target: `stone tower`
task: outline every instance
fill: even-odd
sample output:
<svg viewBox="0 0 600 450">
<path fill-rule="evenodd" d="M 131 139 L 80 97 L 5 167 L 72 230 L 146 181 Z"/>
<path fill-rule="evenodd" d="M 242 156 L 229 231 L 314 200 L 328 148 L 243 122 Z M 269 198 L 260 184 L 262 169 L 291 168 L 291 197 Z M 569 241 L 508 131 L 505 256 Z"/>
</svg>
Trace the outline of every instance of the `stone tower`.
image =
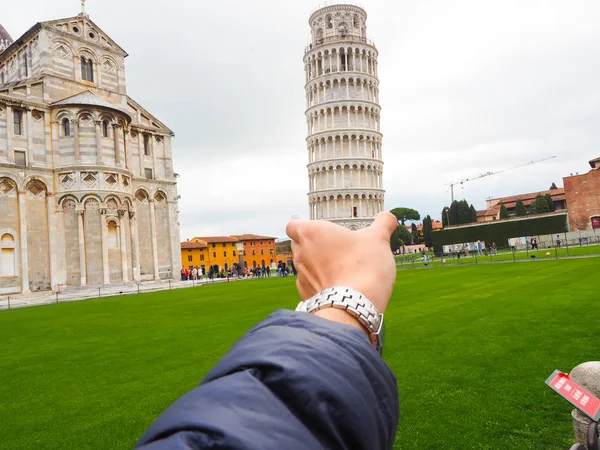
<svg viewBox="0 0 600 450">
<path fill-rule="evenodd" d="M 367 13 L 362 7 L 346 4 L 335 4 L 318 9 L 311 14 L 309 21 L 312 34 L 312 43 L 306 48 L 304 59 L 306 78 L 306 108 L 310 219 L 328 220 L 354 230 L 366 228 L 384 207 L 384 193 L 382 181 L 383 162 L 381 144 L 378 66 L 377 60 L 378 52 L 373 42 L 367 38 L 366 29 Z"/>
<path fill-rule="evenodd" d="M 13 42 L 13 40 L 9 34 L 4 27 L 0 23 L 0 53 L 1 53 L 9 47 Z"/>
</svg>

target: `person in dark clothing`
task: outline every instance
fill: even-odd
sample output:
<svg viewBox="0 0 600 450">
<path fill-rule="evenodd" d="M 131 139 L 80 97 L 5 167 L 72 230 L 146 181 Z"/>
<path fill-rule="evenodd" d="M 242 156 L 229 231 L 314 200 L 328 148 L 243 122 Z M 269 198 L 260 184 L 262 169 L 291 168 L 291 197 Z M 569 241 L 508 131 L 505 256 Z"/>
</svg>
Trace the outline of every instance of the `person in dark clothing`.
<svg viewBox="0 0 600 450">
<path fill-rule="evenodd" d="M 296 311 L 276 311 L 253 328 L 232 347 L 195 389 L 179 399 L 151 425 L 138 442 L 136 448 L 145 450 L 164 449 L 252 449 L 263 450 L 344 449 L 369 450 L 392 449 L 399 417 L 399 404 L 396 379 L 381 357 L 383 316 L 392 293 L 396 275 L 395 261 L 389 249 L 391 233 L 397 228 L 397 219 L 389 213 L 381 213 L 369 228 L 356 232 L 325 221 L 291 221 L 286 230 L 290 237 L 298 276 L 296 283 L 301 299 Z M 360 313 L 362 309 L 370 312 L 366 317 Z"/>
</svg>

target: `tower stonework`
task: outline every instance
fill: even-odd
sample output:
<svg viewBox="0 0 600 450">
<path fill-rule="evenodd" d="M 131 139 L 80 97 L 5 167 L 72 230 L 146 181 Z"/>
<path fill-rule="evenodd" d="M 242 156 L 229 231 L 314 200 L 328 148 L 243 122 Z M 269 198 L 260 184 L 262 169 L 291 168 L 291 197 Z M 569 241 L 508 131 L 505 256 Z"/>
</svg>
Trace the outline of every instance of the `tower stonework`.
<svg viewBox="0 0 600 450">
<path fill-rule="evenodd" d="M 309 197 L 310 219 L 328 220 L 354 230 L 358 230 L 369 226 L 377 213 L 384 210 L 384 193 L 382 181 L 383 164 L 381 142 L 378 67 L 378 52 L 373 42 L 367 38 L 366 29 L 367 12 L 362 8 L 354 5 L 338 4 L 324 7 L 312 12 L 309 21 L 313 40 L 305 51 L 304 60 L 306 76 L 306 103 Z"/>
</svg>

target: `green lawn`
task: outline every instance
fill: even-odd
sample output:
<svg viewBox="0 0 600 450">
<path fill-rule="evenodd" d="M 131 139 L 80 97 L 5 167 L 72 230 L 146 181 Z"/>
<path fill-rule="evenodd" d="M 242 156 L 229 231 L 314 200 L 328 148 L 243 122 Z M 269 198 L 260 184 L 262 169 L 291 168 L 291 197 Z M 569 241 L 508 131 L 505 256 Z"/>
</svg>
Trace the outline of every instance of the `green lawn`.
<svg viewBox="0 0 600 450">
<path fill-rule="evenodd" d="M 562 449 L 571 445 L 570 405 L 543 384 L 555 368 L 568 371 L 580 362 L 597 359 L 598 318 L 597 285 L 600 258 L 525 264 L 492 264 L 399 272 L 397 287 L 387 314 L 387 342 L 384 356 L 398 377 L 401 400 L 401 416 L 396 449 Z M 206 286 L 199 288 L 14 310 L 0 312 L 0 449 L 130 449 L 151 421 L 180 395 L 193 388 L 216 361 L 247 329 L 278 307 L 294 308 L 298 300 L 293 277 Z"/>
</svg>

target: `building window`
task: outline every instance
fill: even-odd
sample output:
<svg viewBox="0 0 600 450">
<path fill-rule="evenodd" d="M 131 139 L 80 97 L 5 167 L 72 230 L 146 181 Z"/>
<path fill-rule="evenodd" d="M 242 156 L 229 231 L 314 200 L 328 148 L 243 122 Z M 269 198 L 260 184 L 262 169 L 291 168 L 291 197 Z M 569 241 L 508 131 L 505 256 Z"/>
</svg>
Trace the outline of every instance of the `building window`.
<svg viewBox="0 0 600 450">
<path fill-rule="evenodd" d="M 24 70 L 24 76 L 27 77 L 29 76 L 28 63 L 28 58 L 27 53 L 25 50 L 22 55 L 22 58 Z"/>
<path fill-rule="evenodd" d="M 22 166 L 26 166 L 26 153 L 23 151 L 14 151 L 14 155 L 15 165 Z"/>
<path fill-rule="evenodd" d="M 62 120 L 63 135 L 65 136 L 69 136 L 71 135 L 70 126 L 70 120 L 66 118 Z"/>
<path fill-rule="evenodd" d="M 145 178 L 151 180 L 153 179 L 153 173 L 152 169 L 148 168 L 146 168 L 145 171 Z"/>
<path fill-rule="evenodd" d="M 274 249 L 270 249 L 270 254 L 273 255 L 274 253 Z"/>
<path fill-rule="evenodd" d="M 254 246 L 255 244 L 255 242 L 251 242 L 251 246 Z"/>
<path fill-rule="evenodd" d="M 352 217 L 358 217 L 358 209 L 357 207 L 353 207 L 352 210 Z"/>
<path fill-rule="evenodd" d="M 591 219 L 592 227 L 593 230 L 600 229 L 600 216 L 596 217 L 592 217 Z"/>
<path fill-rule="evenodd" d="M 14 128 L 14 134 L 17 135 L 22 135 L 22 111 L 18 109 L 13 110 Z"/>
<path fill-rule="evenodd" d="M 357 28 L 360 26 L 360 23 L 358 15 L 355 14 L 353 18 L 353 25 L 356 29 Z"/>
<path fill-rule="evenodd" d="M 223 253 L 224 258 L 225 257 L 227 257 L 227 253 L 225 250 Z"/>
<path fill-rule="evenodd" d="M 205 259 L 204 260 L 204 256 L 202 253 L 200 256 L 200 261 L 204 261 Z"/>
<path fill-rule="evenodd" d="M 82 80 L 84 81 L 88 81 L 92 82 L 94 81 L 93 72 L 93 61 L 90 59 L 86 59 L 85 57 L 81 57 L 81 72 Z"/>
<path fill-rule="evenodd" d="M 263 245 L 263 241 L 260 241 L 260 245 L 262 246 Z"/>
<path fill-rule="evenodd" d="M 103 120 L 102 123 L 102 134 L 105 138 L 109 137 L 109 133 L 108 128 L 109 130 L 109 124 L 107 120 Z"/>
<path fill-rule="evenodd" d="M 255 250 L 252 250 L 252 254 L 254 257 L 255 253 Z"/>
<path fill-rule="evenodd" d="M 264 255 L 264 249 L 261 249 L 261 255 Z"/>
<path fill-rule="evenodd" d="M 193 258 L 193 257 L 192 255 L 188 255 L 188 262 L 192 262 Z"/>
<path fill-rule="evenodd" d="M 0 239 L 0 277 L 13 277 L 17 276 L 15 256 L 15 240 L 13 235 L 7 233 L 3 235 Z"/>
<path fill-rule="evenodd" d="M 233 257 L 236 257 L 236 251 L 233 251 Z"/>
<path fill-rule="evenodd" d="M 227 244 L 225 243 L 223 243 L 223 247 L 225 248 Z"/>
<path fill-rule="evenodd" d="M 215 248 L 216 246 L 216 244 L 214 243 L 212 243 L 212 248 Z"/>
<path fill-rule="evenodd" d="M 146 134 L 143 134 L 143 139 L 144 155 L 146 155 L 146 156 L 150 155 L 150 148 L 149 150 L 150 144 L 150 135 Z"/>
<path fill-rule="evenodd" d="M 216 252 L 213 252 L 213 258 L 216 258 L 216 254 L 217 256 Z"/>
<path fill-rule="evenodd" d="M 333 27 L 333 20 L 331 15 L 328 15 L 326 18 L 326 25 L 328 29 L 332 29 Z"/>
</svg>

